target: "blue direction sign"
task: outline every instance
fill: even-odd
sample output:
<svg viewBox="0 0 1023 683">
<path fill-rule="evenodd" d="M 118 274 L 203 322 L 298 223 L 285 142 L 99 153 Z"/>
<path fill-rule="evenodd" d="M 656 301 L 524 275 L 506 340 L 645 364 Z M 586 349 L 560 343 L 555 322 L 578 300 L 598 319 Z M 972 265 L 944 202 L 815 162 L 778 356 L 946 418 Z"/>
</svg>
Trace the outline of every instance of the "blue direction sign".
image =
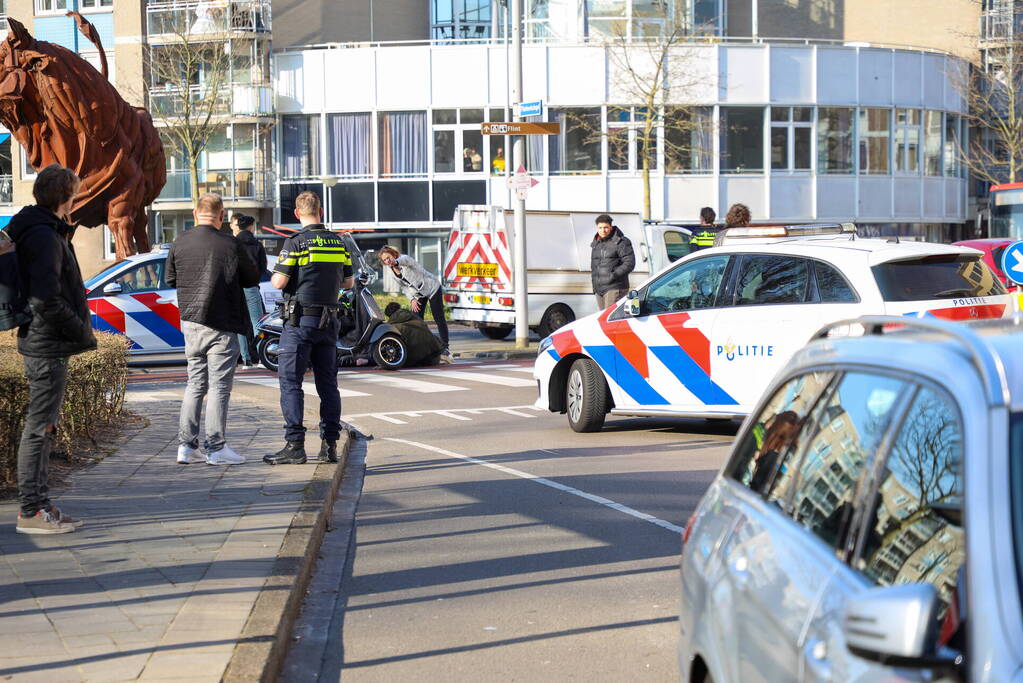
<svg viewBox="0 0 1023 683">
<path fill-rule="evenodd" d="M 1000 265 L 1004 274 L 1012 281 L 1017 284 L 1023 284 L 1023 241 L 1016 241 L 1007 246 L 1003 253 Z"/>
<path fill-rule="evenodd" d="M 533 116 L 541 116 L 543 113 L 543 101 L 533 101 L 531 102 L 523 102 L 518 104 L 518 114 L 520 117 Z"/>
</svg>

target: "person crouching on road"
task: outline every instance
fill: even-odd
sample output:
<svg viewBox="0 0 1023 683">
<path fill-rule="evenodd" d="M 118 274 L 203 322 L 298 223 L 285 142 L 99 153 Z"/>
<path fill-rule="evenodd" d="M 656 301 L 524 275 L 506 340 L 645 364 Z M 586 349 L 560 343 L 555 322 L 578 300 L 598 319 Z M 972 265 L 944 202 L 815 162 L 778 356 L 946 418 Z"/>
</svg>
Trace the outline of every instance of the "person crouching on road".
<svg viewBox="0 0 1023 683">
<path fill-rule="evenodd" d="M 613 220 L 609 215 L 603 214 L 596 218 L 596 234 L 591 244 L 591 279 L 599 310 L 603 310 L 627 294 L 629 290 L 629 275 L 635 267 L 635 256 L 631 242 L 618 227 L 613 225 Z"/>
<path fill-rule="evenodd" d="M 240 349 L 239 339 L 250 327 L 243 288 L 258 286 L 261 274 L 242 243 L 220 230 L 224 217 L 224 207 L 220 195 L 211 193 L 200 197 L 193 212 L 196 226 L 176 238 L 168 253 L 165 280 L 170 287 L 176 288 L 186 355 L 188 377 L 180 412 L 177 463 L 184 464 L 234 465 L 245 462 L 245 458 L 226 445 L 226 432 L 228 405 Z M 203 403 L 207 393 L 205 459 L 199 451 L 199 422 Z"/>
<path fill-rule="evenodd" d="M 258 284 L 253 287 L 245 287 L 244 293 L 251 329 L 244 335 L 239 335 L 243 368 L 249 368 L 257 365 L 255 347 L 256 324 L 266 311 L 264 305 L 260 288 Z M 230 221 L 232 233 L 236 239 L 244 246 L 250 257 L 257 266 L 261 276 L 267 269 L 267 255 L 265 249 L 255 237 L 253 233 L 256 220 L 251 216 L 243 214 L 233 214 Z"/>
<path fill-rule="evenodd" d="M 17 455 L 20 511 L 15 532 L 26 534 L 59 534 L 72 532 L 83 523 L 62 512 L 50 500 L 48 494 L 48 467 L 66 384 L 68 357 L 97 347 L 79 267 L 71 240 L 75 230 L 65 222 L 80 186 L 80 180 L 74 172 L 55 164 L 39 171 L 33 186 L 36 205 L 23 208 L 11 221 L 7 233 L 16 245 L 16 256 L 23 289 L 31 308 L 33 318 L 18 329 L 18 351 L 24 358 L 24 368 L 29 387 L 29 403 Z"/>
<path fill-rule="evenodd" d="M 306 463 L 305 441 L 303 376 L 311 363 L 320 404 L 320 436 L 322 441 L 319 456 L 320 462 L 337 462 L 337 442 L 341 433 L 341 403 L 337 380 L 337 342 L 340 330 L 338 318 L 339 290 L 354 287 L 352 261 L 341 236 L 330 231 L 322 224 L 322 204 L 314 192 L 306 191 L 296 196 L 294 213 L 303 230 L 284 241 L 270 283 L 284 293 L 284 324 L 278 349 L 280 401 L 285 423 L 285 446 L 275 454 L 268 454 L 262 459 L 270 465 Z"/>
<path fill-rule="evenodd" d="M 387 245 L 379 250 L 379 260 L 383 266 L 389 268 L 402 284 L 402 293 L 409 298 L 411 311 L 424 320 L 427 304 L 437 326 L 438 334 L 444 346 L 441 362 L 447 364 L 451 362 L 449 347 L 449 335 L 445 315 L 442 290 L 439 280 L 414 259 L 407 255 L 403 255 L 394 247 Z"/>
<path fill-rule="evenodd" d="M 407 365 L 412 366 L 426 366 L 439 364 L 443 355 L 444 347 L 440 339 L 434 335 L 424 321 L 410 311 L 404 309 L 396 302 L 389 302 L 383 311 L 387 318 L 387 322 L 395 326 L 398 330 L 406 344 L 408 354 Z"/>
</svg>

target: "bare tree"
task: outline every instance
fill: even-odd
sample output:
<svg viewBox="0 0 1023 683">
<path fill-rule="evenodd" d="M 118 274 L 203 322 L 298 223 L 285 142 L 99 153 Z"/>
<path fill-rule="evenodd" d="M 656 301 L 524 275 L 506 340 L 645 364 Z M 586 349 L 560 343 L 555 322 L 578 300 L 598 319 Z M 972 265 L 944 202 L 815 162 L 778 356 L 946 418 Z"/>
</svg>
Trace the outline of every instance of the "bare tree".
<svg viewBox="0 0 1023 683">
<path fill-rule="evenodd" d="M 224 18 L 215 16 L 197 16 L 194 21 L 186 14 L 161 26 L 159 41 L 146 45 L 145 60 L 148 72 L 147 91 L 150 112 L 171 153 L 188 167 L 192 201 L 197 202 L 199 195 L 199 161 L 212 139 L 226 129 L 226 115 L 230 113 L 231 97 L 229 85 L 231 76 L 231 57 Z"/>
<path fill-rule="evenodd" d="M 587 115 L 566 115 L 566 132 L 576 132 L 592 142 L 607 138 L 609 163 L 619 160 L 628 169 L 630 135 L 636 147 L 636 167 L 641 172 L 643 191 L 643 218 L 651 219 L 651 171 L 656 169 L 658 146 L 662 145 L 667 170 L 704 170 L 709 164 L 712 119 L 709 108 L 697 105 L 700 87 L 711 81 L 703 71 L 699 52 L 702 48 L 694 42 L 692 28 L 680 16 L 667 19 L 660 33 L 648 38 L 629 38 L 618 25 L 613 28 L 615 35 L 604 42 L 610 75 L 610 98 L 615 104 L 608 107 L 608 128 L 604 131 L 597 116 Z"/>
</svg>

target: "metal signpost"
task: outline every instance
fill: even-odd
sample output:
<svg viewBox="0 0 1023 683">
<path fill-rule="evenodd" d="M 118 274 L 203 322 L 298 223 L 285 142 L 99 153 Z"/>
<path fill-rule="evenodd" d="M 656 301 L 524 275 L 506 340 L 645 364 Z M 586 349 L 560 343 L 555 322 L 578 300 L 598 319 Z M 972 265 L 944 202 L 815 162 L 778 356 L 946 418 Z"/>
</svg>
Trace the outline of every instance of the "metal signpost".
<svg viewBox="0 0 1023 683">
<path fill-rule="evenodd" d="M 516 348 L 524 348 L 528 347 L 529 330 L 528 321 L 525 216 L 525 193 L 517 195 L 514 205 L 514 270 L 515 326 Z M 511 0 L 513 48 L 512 53 L 513 60 L 511 89 L 512 101 L 517 104 L 522 101 L 523 82 L 522 59 L 522 34 L 523 0 Z M 517 134 L 513 139 L 513 161 L 515 169 L 524 168 L 525 163 L 523 137 Z M 521 122 L 521 116 L 517 113 L 515 117 L 516 124 Z"/>
</svg>

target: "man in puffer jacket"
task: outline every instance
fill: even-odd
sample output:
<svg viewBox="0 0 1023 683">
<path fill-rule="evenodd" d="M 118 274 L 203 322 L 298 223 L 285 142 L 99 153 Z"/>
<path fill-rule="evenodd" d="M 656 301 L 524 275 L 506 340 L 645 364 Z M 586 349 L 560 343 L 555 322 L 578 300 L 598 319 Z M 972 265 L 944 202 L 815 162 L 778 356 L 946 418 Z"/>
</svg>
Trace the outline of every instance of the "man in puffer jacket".
<svg viewBox="0 0 1023 683">
<path fill-rule="evenodd" d="M 80 185 L 80 179 L 70 170 L 54 164 L 38 172 L 33 188 L 36 205 L 24 207 L 12 220 L 7 231 L 16 246 L 18 268 L 32 314 L 31 320 L 18 329 L 18 350 L 24 357 L 25 374 L 29 384 L 29 403 L 18 453 L 18 482 L 20 510 L 15 531 L 28 534 L 58 534 L 73 532 L 82 522 L 61 512 L 48 498 L 48 467 L 67 379 L 68 357 L 97 348 L 79 267 L 71 241 L 74 229 L 60 217 L 68 215 Z"/>
<path fill-rule="evenodd" d="M 401 308 L 397 302 L 389 302 L 384 311 L 388 322 L 396 327 L 404 340 L 408 351 L 407 365 L 439 365 L 444 349 L 443 342 L 432 333 L 426 323 L 415 314 L 410 311 Z"/>
<path fill-rule="evenodd" d="M 603 310 L 625 296 L 629 290 L 629 275 L 635 267 L 635 257 L 631 241 L 613 224 L 613 220 L 609 215 L 603 214 L 596 218 L 596 234 L 591 244 L 591 277 L 594 293 L 597 298 L 598 310 Z"/>
</svg>

